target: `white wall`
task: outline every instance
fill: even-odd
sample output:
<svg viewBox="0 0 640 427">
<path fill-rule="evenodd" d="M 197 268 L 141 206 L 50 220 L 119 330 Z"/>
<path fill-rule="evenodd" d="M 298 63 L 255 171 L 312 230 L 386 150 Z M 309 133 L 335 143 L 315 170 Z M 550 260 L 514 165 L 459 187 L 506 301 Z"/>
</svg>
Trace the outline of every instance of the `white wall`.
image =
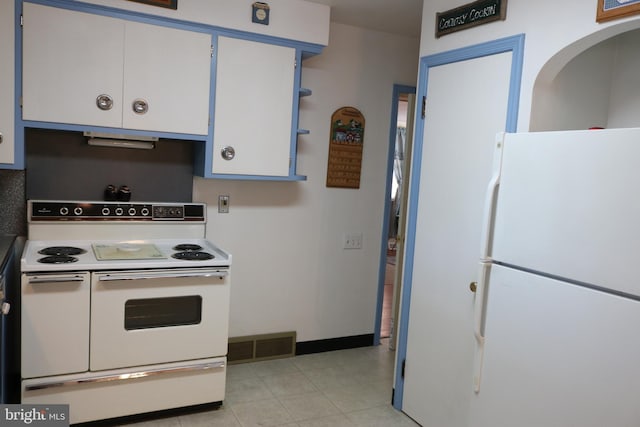
<svg viewBox="0 0 640 427">
<path fill-rule="evenodd" d="M 606 127 L 609 110 L 610 94 L 612 87 L 612 74 L 615 66 L 616 46 L 615 41 L 606 40 L 578 55 L 565 66 L 552 81 L 548 82 L 539 81 L 535 88 L 532 105 L 530 130 L 535 131 L 588 129 L 595 126 Z"/>
<path fill-rule="evenodd" d="M 531 122 L 531 130 L 537 131 L 552 130 L 584 129 L 594 126 L 613 127 L 640 127 L 640 117 L 637 113 L 640 108 L 640 57 L 636 54 L 640 43 L 640 30 L 635 30 L 608 39 L 584 51 L 569 62 L 552 81 L 546 82 L 540 78 L 534 89 Z"/>
<path fill-rule="evenodd" d="M 574 0 L 567 0 L 559 2 L 555 0 L 509 0 L 507 10 L 507 19 L 464 30 L 435 39 L 435 14 L 456 7 L 448 0 L 425 0 L 423 7 L 423 19 L 420 50 L 420 57 L 522 33 L 526 34 L 522 83 L 518 125 L 518 130 L 525 131 L 529 129 L 533 87 L 543 66 L 555 55 L 560 52 L 545 68 L 539 79 L 553 80 L 561 68 L 578 53 L 593 45 L 614 35 L 640 27 L 640 15 L 603 23 L 595 22 L 598 1 Z"/>
<path fill-rule="evenodd" d="M 621 127 L 640 127 L 640 56 L 638 52 L 640 45 L 640 31 L 634 31 L 619 36 L 616 40 L 615 59 L 611 79 L 609 111 L 606 127 L 610 128 Z"/>
<path fill-rule="evenodd" d="M 299 342 L 373 333 L 378 283 L 379 252 L 381 243 L 387 158 L 393 84 L 415 85 L 417 77 L 418 40 L 332 23 L 328 47 L 319 55 L 303 62 L 302 86 L 313 90 L 312 96 L 301 99 L 300 126 L 312 132 L 299 138 L 298 173 L 309 177 L 305 182 L 271 182 L 210 180 L 199 178 L 194 179 L 194 199 L 210 204 L 207 237 L 233 253 L 230 337 L 291 330 L 297 330 Z M 361 189 L 338 189 L 325 187 L 331 113 L 343 106 L 357 107 L 366 117 Z M 363 232 L 363 248 L 359 250 L 342 250 L 343 233 Z M 230 214 L 218 214 L 216 206 L 218 194 L 230 194 Z"/>
<path fill-rule="evenodd" d="M 251 19 L 251 6 L 254 0 L 179 0 L 177 10 L 157 7 L 125 0 L 75 0 L 77 1 L 167 17 L 192 22 L 196 22 L 233 29 L 325 45 L 328 41 L 328 31 L 330 12 L 330 8 L 324 5 L 298 0 L 272 0 L 268 2 L 270 9 L 269 25 L 253 23 Z"/>
</svg>

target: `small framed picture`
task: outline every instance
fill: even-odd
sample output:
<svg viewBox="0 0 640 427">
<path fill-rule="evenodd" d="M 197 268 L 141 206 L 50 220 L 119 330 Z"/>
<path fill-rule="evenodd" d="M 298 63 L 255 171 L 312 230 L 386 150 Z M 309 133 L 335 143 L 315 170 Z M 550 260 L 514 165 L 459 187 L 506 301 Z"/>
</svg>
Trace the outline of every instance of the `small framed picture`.
<svg viewBox="0 0 640 427">
<path fill-rule="evenodd" d="M 598 0 L 598 6 L 596 18 L 596 22 L 602 22 L 629 16 L 640 13 L 640 0 Z"/>
<path fill-rule="evenodd" d="M 172 9 L 177 10 L 177 4 L 178 0 L 128 0 L 140 3 L 141 3 Z"/>
</svg>

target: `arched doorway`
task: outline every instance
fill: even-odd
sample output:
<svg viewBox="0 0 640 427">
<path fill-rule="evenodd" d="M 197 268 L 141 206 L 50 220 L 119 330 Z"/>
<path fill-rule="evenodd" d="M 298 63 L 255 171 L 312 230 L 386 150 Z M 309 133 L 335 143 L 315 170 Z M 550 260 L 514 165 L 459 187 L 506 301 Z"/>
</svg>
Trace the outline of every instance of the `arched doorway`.
<svg viewBox="0 0 640 427">
<path fill-rule="evenodd" d="M 530 131 L 568 130 L 585 129 L 592 127 L 640 127 L 640 118 L 636 113 L 640 108 L 640 57 L 637 53 L 640 42 L 640 24 L 636 21 L 610 27 L 577 41 L 558 52 L 542 67 L 535 81 L 532 97 Z"/>
</svg>

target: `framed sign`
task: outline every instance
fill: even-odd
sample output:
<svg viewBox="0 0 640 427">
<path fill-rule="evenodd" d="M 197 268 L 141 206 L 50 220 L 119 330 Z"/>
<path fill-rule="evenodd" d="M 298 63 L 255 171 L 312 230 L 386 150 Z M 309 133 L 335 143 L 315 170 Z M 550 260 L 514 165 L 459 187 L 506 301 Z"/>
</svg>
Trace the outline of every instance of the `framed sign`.
<svg viewBox="0 0 640 427">
<path fill-rule="evenodd" d="M 437 38 L 447 34 L 485 24 L 499 20 L 506 20 L 507 0 L 478 0 L 450 10 L 436 13 L 435 34 Z"/>
<path fill-rule="evenodd" d="M 178 0 L 128 0 L 140 3 L 141 3 L 172 9 L 177 10 L 177 4 Z"/>
<path fill-rule="evenodd" d="M 358 189 L 360 185 L 360 180 L 362 161 L 365 121 L 364 117 L 358 109 L 351 107 L 342 107 L 334 112 L 331 118 L 331 126 L 326 187 L 353 188 Z"/>
<path fill-rule="evenodd" d="M 596 22 L 602 22 L 629 16 L 640 13 L 640 0 L 598 0 L 598 7 L 596 17 Z"/>
</svg>

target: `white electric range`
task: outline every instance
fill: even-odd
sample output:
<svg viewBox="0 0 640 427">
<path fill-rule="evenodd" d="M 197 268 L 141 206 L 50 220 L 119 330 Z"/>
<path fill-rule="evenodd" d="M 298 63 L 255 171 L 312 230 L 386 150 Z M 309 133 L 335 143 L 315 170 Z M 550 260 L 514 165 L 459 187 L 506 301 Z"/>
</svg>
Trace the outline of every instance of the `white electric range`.
<svg viewBox="0 0 640 427">
<path fill-rule="evenodd" d="M 21 260 L 22 404 L 69 404 L 71 424 L 202 404 L 219 404 L 224 400 L 228 330 L 231 255 L 206 239 L 206 205 L 199 203 L 170 203 L 47 201 L 28 201 L 28 237 Z"/>
<path fill-rule="evenodd" d="M 231 261 L 230 255 L 207 240 L 195 238 L 161 238 L 129 239 L 123 237 L 122 239 L 61 240 L 28 240 L 21 260 L 22 272 L 51 272 L 84 269 L 94 271 L 109 269 L 134 269 L 228 267 Z"/>
</svg>

